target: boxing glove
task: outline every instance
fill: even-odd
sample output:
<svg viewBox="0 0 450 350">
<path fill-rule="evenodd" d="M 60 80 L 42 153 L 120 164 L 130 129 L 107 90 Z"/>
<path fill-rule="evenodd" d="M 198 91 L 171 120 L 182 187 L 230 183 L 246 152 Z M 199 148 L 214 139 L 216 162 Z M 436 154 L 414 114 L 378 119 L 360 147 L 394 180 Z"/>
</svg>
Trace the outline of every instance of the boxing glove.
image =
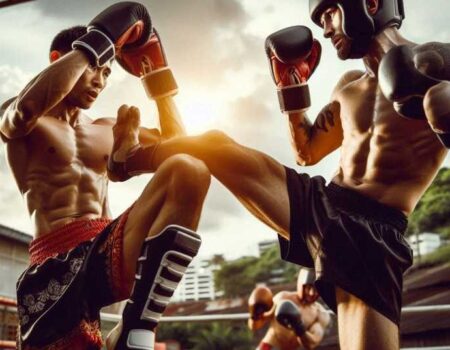
<svg viewBox="0 0 450 350">
<path fill-rule="evenodd" d="M 178 92 L 178 87 L 172 72 L 169 67 L 159 34 L 154 28 L 148 40 L 139 46 L 128 47 L 124 47 L 117 56 L 117 62 L 129 73 L 141 78 L 148 96 L 153 99 L 157 99 L 174 95 Z"/>
<path fill-rule="evenodd" d="M 312 37 L 311 30 L 304 26 L 293 26 L 278 31 L 268 36 L 265 42 L 265 49 L 269 62 L 271 73 L 274 81 L 277 87 L 280 108 L 283 113 L 289 113 L 302 111 L 310 107 L 310 96 L 307 81 L 316 68 L 320 61 L 321 51 L 320 43 Z"/>
<path fill-rule="evenodd" d="M 424 98 L 428 91 L 448 79 L 439 79 L 424 73 L 416 67 L 416 54 L 410 46 L 403 45 L 395 47 L 388 51 L 381 61 L 378 72 L 380 88 L 386 98 L 393 102 L 393 106 L 397 113 L 404 117 L 412 119 L 427 119 L 424 107 Z M 440 132 L 436 134 L 446 148 L 450 148 L 450 133 Z M 447 48 L 449 54 L 450 50 Z"/>
<path fill-rule="evenodd" d="M 148 12 L 144 5 L 136 2 L 119 2 L 107 8 L 94 18 L 87 26 L 87 33 L 72 43 L 72 48 L 82 50 L 88 57 L 92 65 L 100 67 L 109 62 L 114 58 L 117 51 L 124 47 L 134 47 L 142 45 L 148 38 L 151 32 L 151 20 Z"/>
<path fill-rule="evenodd" d="M 260 286 L 255 288 L 252 292 L 249 298 L 248 303 L 250 318 L 255 321 L 262 319 L 265 312 L 269 311 L 273 305 L 273 295 L 270 289 L 264 286 Z"/>
<path fill-rule="evenodd" d="M 294 331 L 297 336 L 301 336 L 306 332 L 305 327 L 301 318 L 301 315 L 298 306 L 290 300 L 283 300 L 277 307 L 275 311 L 275 317 L 278 323 L 285 327 Z"/>
</svg>

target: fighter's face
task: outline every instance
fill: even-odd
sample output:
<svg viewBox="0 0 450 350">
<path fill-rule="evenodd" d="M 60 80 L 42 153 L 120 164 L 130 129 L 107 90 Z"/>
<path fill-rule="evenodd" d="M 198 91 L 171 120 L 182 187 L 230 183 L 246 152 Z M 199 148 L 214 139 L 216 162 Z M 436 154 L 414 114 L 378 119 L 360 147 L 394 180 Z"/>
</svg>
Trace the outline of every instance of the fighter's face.
<svg viewBox="0 0 450 350">
<path fill-rule="evenodd" d="M 101 67 L 89 66 L 81 76 L 67 97 L 67 101 L 72 105 L 82 109 L 86 109 L 90 108 L 97 98 L 100 93 L 105 87 L 109 76 L 111 72 L 110 64 L 109 63 Z"/>
<path fill-rule="evenodd" d="M 314 285 L 310 284 L 305 284 L 299 291 L 299 297 L 302 302 L 308 304 L 313 303 L 317 300 L 319 296 L 317 291 Z"/>
<path fill-rule="evenodd" d="M 341 9 L 337 6 L 331 6 L 324 11 L 321 16 L 321 24 L 323 28 L 325 38 L 330 38 L 333 45 L 336 48 L 338 57 L 343 60 L 344 60 L 350 57 L 351 50 L 352 46 L 352 40 L 344 32 L 342 28 L 343 24 L 343 17 Z"/>
</svg>

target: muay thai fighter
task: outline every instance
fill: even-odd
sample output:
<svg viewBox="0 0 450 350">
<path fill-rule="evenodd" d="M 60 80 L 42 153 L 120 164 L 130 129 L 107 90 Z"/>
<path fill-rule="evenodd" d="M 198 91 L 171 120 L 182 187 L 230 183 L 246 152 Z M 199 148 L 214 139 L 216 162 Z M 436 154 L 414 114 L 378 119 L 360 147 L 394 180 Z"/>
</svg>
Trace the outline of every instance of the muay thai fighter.
<svg viewBox="0 0 450 350">
<path fill-rule="evenodd" d="M 259 286 L 254 289 L 251 294 L 248 301 L 249 311 L 250 317 L 248 321 L 249 328 L 253 331 L 260 329 L 269 323 L 269 328 L 257 348 L 259 350 L 291 350 L 303 348 L 308 349 L 316 348 L 321 342 L 324 336 L 326 330 L 330 322 L 330 315 L 317 300 L 319 296 L 314 285 L 314 272 L 310 269 L 302 268 L 299 273 L 297 281 L 297 290 L 294 292 L 282 291 L 273 296 L 272 291 L 267 287 Z"/>
<path fill-rule="evenodd" d="M 152 29 L 150 18 L 145 6 L 132 2 L 121 2 L 113 5 L 94 18 L 87 27 L 76 27 L 60 32 L 52 43 L 50 55 L 51 64 L 31 81 L 9 105 L 1 119 L 0 130 L 6 142 L 8 160 L 20 191 L 24 196 L 34 225 L 35 237 L 30 246 L 31 264 L 18 281 L 17 290 L 20 330 L 19 349 L 101 349 L 102 341 L 99 326 L 99 311 L 101 307 L 128 298 L 120 325 L 107 341 L 108 349 L 154 349 L 154 330 L 184 271 L 200 247 L 200 236 L 194 232 L 198 225 L 202 206 L 210 181 L 209 171 L 202 162 L 186 155 L 172 157 L 160 167 L 132 207 L 112 222 L 108 206 L 108 177 L 113 180 L 125 180 L 113 168 L 107 169 L 108 157 L 113 145 L 113 137 L 124 145 L 183 134 L 184 128 L 172 100 L 177 88 L 167 64 L 159 37 Z M 91 119 L 82 111 L 90 108 L 106 85 L 114 56 L 129 71 L 141 66 L 128 52 L 139 52 L 147 57 L 145 64 L 149 89 L 157 101 L 161 119 L 161 135 L 154 129 L 133 129 L 131 133 L 123 123 L 124 114 L 137 111 L 133 107 L 123 106 L 119 109 L 117 124 L 110 118 Z M 114 153 L 115 160 L 121 161 L 120 150 Z M 129 161 L 135 165 L 136 160 L 131 157 Z"/>
<path fill-rule="evenodd" d="M 189 154 L 205 162 L 212 174 L 228 188 L 254 215 L 279 233 L 282 257 L 298 264 L 315 268 L 317 279 L 316 286 L 323 300 L 337 313 L 341 349 L 397 349 L 399 345 L 398 327 L 400 319 L 403 273 L 412 263 L 411 251 L 403 235 L 407 225 L 407 218 L 435 176 L 447 153 L 439 138 L 445 141 L 445 133 L 449 133 L 450 97 L 448 45 L 438 44 L 417 45 L 403 38 L 398 29 L 404 17 L 401 0 L 310 0 L 312 19 L 323 28 L 324 36 L 332 41 L 340 59 L 361 58 L 365 66 L 365 71 L 352 70 L 344 74 L 335 87 L 329 102 L 320 112 L 312 124 L 305 115 L 310 103 L 307 82 L 319 62 L 320 47 L 307 28 L 302 26 L 286 29 L 269 36 L 266 47 L 272 73 L 278 87 L 282 108 L 287 117 L 298 163 L 303 166 L 315 164 L 340 146 L 340 160 L 336 174 L 328 186 L 322 177 L 310 177 L 285 167 L 267 155 L 239 144 L 221 131 L 211 131 L 195 137 L 182 137 L 161 141 L 145 150 L 149 154 L 147 170 L 157 169 L 168 158 L 177 153 Z M 388 100 L 381 91 L 378 71 L 380 62 L 390 49 L 404 45 L 414 49 L 410 55 L 395 55 L 393 63 L 401 56 L 415 65 L 392 79 L 382 79 Z M 426 88 L 418 106 L 423 108 L 424 119 L 410 120 L 399 115 L 415 109 L 413 97 L 421 96 L 412 89 L 400 89 L 415 80 L 407 74 L 434 74 L 435 85 Z M 394 71 L 400 67 L 387 64 Z"/>
</svg>

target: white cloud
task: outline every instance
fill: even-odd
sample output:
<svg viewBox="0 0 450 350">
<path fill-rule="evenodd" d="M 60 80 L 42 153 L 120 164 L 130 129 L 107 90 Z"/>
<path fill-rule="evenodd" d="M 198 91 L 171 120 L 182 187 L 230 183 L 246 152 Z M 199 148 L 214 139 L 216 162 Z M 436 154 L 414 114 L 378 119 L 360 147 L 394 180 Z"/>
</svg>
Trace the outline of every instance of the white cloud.
<svg viewBox="0 0 450 350">
<path fill-rule="evenodd" d="M 17 95 L 26 84 L 31 78 L 31 74 L 26 73 L 20 68 L 16 66 L 6 65 L 0 65 L 0 82 L 1 80 L 0 89 L 0 104 L 6 100 Z"/>
</svg>

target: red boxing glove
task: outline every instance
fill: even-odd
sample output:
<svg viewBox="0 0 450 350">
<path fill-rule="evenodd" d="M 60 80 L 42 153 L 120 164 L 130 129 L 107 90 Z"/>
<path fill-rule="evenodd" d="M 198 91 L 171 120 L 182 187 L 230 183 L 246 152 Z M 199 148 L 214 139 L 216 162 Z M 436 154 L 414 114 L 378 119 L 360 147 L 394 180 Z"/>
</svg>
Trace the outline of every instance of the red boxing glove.
<svg viewBox="0 0 450 350">
<path fill-rule="evenodd" d="M 172 72 L 168 65 L 165 53 L 158 32 L 153 28 L 153 32 L 147 41 L 138 47 L 128 48 L 124 47 L 117 56 L 118 63 L 129 73 L 141 78 L 148 96 L 153 99 L 157 99 L 174 95 L 178 92 L 178 87 Z"/>
<path fill-rule="evenodd" d="M 320 61 L 321 51 L 321 47 L 319 42 L 313 38 L 310 29 L 304 26 L 295 26 L 283 29 L 272 34 L 266 40 L 265 47 L 271 70 L 272 76 L 278 88 L 278 94 L 281 110 L 284 112 L 294 112 L 304 110 L 310 106 L 309 88 L 306 83 L 316 68 Z"/>
<path fill-rule="evenodd" d="M 260 287 L 256 287 L 252 292 L 249 298 L 248 303 L 250 318 L 255 321 L 259 320 L 263 318 L 265 312 L 269 311 L 273 305 L 273 295 L 270 289 L 266 287 L 262 286 Z"/>
</svg>

